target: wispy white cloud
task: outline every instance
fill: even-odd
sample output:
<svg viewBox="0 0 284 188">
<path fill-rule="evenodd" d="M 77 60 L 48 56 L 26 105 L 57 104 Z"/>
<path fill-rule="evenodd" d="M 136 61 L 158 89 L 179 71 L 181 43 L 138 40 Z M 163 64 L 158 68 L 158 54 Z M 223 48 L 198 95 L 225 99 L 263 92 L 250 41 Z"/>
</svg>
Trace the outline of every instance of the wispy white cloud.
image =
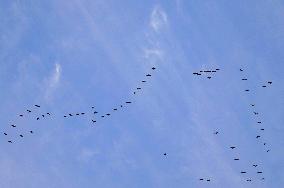
<svg viewBox="0 0 284 188">
<path fill-rule="evenodd" d="M 47 78 L 45 82 L 46 82 L 45 97 L 46 100 L 50 100 L 51 98 L 51 96 L 54 91 L 58 86 L 60 82 L 60 80 L 62 69 L 60 64 L 58 63 L 56 63 L 53 71 L 51 75 Z"/>
<path fill-rule="evenodd" d="M 168 24 L 168 20 L 167 15 L 159 6 L 156 6 L 153 10 L 151 14 L 150 25 L 153 29 L 157 32 L 162 28 L 166 26 Z"/>
</svg>

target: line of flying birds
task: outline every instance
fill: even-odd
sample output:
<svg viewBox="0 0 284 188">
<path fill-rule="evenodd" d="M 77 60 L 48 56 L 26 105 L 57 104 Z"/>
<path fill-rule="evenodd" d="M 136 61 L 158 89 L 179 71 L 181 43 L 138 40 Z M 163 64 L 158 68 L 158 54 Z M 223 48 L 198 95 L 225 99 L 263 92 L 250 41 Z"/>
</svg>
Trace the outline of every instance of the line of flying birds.
<svg viewBox="0 0 284 188">
<path fill-rule="evenodd" d="M 79 116 L 86 115 L 86 112 L 81 112 L 79 113 L 68 113 L 65 115 L 62 116 L 65 118 L 75 116 Z M 126 101 L 125 104 L 122 104 L 118 105 L 118 107 L 113 108 L 112 111 L 118 111 L 119 108 L 123 108 L 124 106 L 132 103 L 132 101 Z M 44 114 L 39 114 L 36 118 L 37 121 L 47 116 L 51 116 L 51 114 L 52 113 L 48 112 Z M 137 92 L 142 90 L 142 87 L 140 86 L 138 87 L 133 92 L 134 96 L 135 94 L 136 96 Z M 98 111 L 94 111 L 95 107 L 93 106 L 90 108 L 93 110 L 91 114 L 93 114 L 95 115 L 100 113 Z M 109 113 L 103 114 L 100 115 L 101 118 L 103 118 L 111 115 L 110 111 Z M 144 76 L 147 78 L 152 76 L 152 74 L 148 73 Z M 31 109 L 27 109 L 26 111 L 28 114 L 32 113 L 32 111 Z M 98 121 L 94 119 L 90 119 L 92 123 L 96 123 Z M 36 108 L 41 108 L 41 106 L 37 104 L 33 106 Z M 140 82 L 143 83 L 143 84 L 147 82 L 147 79 L 144 79 Z M 11 124 L 12 129 L 18 127 L 14 124 Z M 18 136 L 22 138 L 24 137 L 24 134 L 22 133 L 18 135 Z M 10 135 L 6 132 L 3 132 L 4 136 L 8 136 Z M 13 143 L 14 141 L 10 139 L 9 138 L 8 143 Z M 32 129 L 28 132 L 31 134 L 35 133 L 34 132 Z M 156 67 L 151 67 L 152 71 L 156 70 Z M 22 114 L 19 114 L 20 117 L 24 117 L 26 115 Z"/>
</svg>

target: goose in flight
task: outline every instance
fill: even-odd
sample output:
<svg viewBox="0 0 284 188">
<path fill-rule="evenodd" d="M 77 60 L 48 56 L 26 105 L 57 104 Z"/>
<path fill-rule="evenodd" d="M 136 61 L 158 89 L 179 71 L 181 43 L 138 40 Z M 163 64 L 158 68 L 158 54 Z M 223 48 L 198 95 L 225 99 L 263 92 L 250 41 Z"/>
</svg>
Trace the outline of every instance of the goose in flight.
<svg viewBox="0 0 284 188">
<path fill-rule="evenodd" d="M 20 135 L 18 136 L 23 137 L 23 135 Z"/>
<path fill-rule="evenodd" d="M 233 149 L 237 148 L 234 146 L 229 147 L 232 149 Z"/>
<path fill-rule="evenodd" d="M 105 115 L 109 116 L 111 114 L 108 113 Z"/>
<path fill-rule="evenodd" d="M 128 101 L 125 103 L 129 104 L 132 102 Z"/>
<path fill-rule="evenodd" d="M 264 84 L 262 87 L 266 87 Z"/>
<path fill-rule="evenodd" d="M 272 81 L 268 81 L 268 84 L 272 84 Z"/>
<path fill-rule="evenodd" d="M 74 116 L 71 114 L 69 114 L 69 116 Z"/>
<path fill-rule="evenodd" d="M 152 70 L 155 70 L 157 68 L 153 67 L 152 66 Z"/>
<path fill-rule="evenodd" d="M 260 130 L 264 131 L 264 129 L 262 127 Z"/>
<path fill-rule="evenodd" d="M 248 80 L 245 78 L 241 79 L 244 80 Z"/>
<path fill-rule="evenodd" d="M 217 134 L 220 132 L 216 131 L 213 133 L 217 135 Z"/>
<path fill-rule="evenodd" d="M 117 108 L 112 109 L 115 111 L 117 111 Z"/>
<path fill-rule="evenodd" d="M 28 113 L 32 112 L 30 111 L 32 110 L 27 110 Z"/>
<path fill-rule="evenodd" d="M 142 82 L 147 82 L 144 80 L 142 80 Z"/>
<path fill-rule="evenodd" d="M 209 76 L 206 78 L 211 79 L 211 77 Z"/>
<path fill-rule="evenodd" d="M 11 125 L 14 129 L 16 126 L 12 124 L 13 125 Z"/>
<path fill-rule="evenodd" d="M 244 90 L 248 92 L 250 90 L 248 89 Z"/>
<path fill-rule="evenodd" d="M 236 160 L 236 161 L 240 159 L 238 158 L 233 159 Z"/>
<path fill-rule="evenodd" d="M 3 132 L 5 133 L 3 134 L 7 136 L 7 133 Z"/>
<path fill-rule="evenodd" d="M 47 115 L 50 115 L 50 113 L 47 113 Z"/>
<path fill-rule="evenodd" d="M 38 105 L 34 105 L 39 108 L 41 107 Z"/>
<path fill-rule="evenodd" d="M 94 123 L 97 121 L 93 120 L 91 121 Z"/>
<path fill-rule="evenodd" d="M 254 164 L 253 167 L 257 167 L 259 165 Z"/>
<path fill-rule="evenodd" d="M 21 114 L 18 116 L 23 117 L 23 115 Z"/>
<path fill-rule="evenodd" d="M 152 75 L 148 74 L 145 76 L 149 77 Z"/>
<path fill-rule="evenodd" d="M 245 171 L 241 171 L 242 174 L 247 173 Z"/>
<path fill-rule="evenodd" d="M 33 131 L 30 131 L 31 134 L 33 134 Z"/>
<path fill-rule="evenodd" d="M 81 115 L 84 115 L 86 113 L 81 113 Z"/>
<path fill-rule="evenodd" d="M 258 136 L 257 134 L 256 138 L 260 138 L 259 134 Z"/>
<path fill-rule="evenodd" d="M 221 70 L 217 68 L 216 71 Z"/>
<path fill-rule="evenodd" d="M 12 141 L 10 140 L 7 142 L 12 143 Z"/>
<path fill-rule="evenodd" d="M 243 69 L 240 69 L 240 71 L 243 71 Z"/>
</svg>

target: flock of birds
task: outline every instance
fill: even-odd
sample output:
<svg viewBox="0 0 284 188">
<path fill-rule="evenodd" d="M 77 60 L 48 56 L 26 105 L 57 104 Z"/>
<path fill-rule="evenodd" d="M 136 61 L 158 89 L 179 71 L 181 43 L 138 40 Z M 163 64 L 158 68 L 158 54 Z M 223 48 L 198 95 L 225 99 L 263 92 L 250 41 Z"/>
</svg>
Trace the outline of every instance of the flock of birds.
<svg viewBox="0 0 284 188">
<path fill-rule="evenodd" d="M 95 115 L 89 120 L 92 124 L 96 123 L 100 118 L 105 118 L 109 117 L 113 113 L 121 108 L 123 108 L 132 103 L 132 101 L 125 101 L 125 102 L 114 107 L 107 113 L 100 113 L 96 111 L 94 106 L 89 107 L 91 110 L 86 112 L 68 113 L 62 116 L 65 118 L 70 118 L 74 116 L 83 116 L 88 114 Z M 19 117 L 23 118 L 33 113 L 35 115 L 35 119 L 38 121 L 45 118 L 46 116 L 50 116 L 54 115 L 49 112 L 42 114 L 37 114 L 37 109 L 41 108 L 41 106 L 37 104 L 30 109 L 26 109 L 26 113 L 19 114 Z M 193 72 L 193 75 L 200 76 L 204 76 L 208 79 L 210 79 L 221 69 L 217 69 L 211 70 L 201 70 L 197 72 Z M 259 112 L 255 109 L 257 104 L 249 104 L 253 109 L 252 111 L 254 116 L 259 117 Z M 259 164 L 250 164 L 255 169 L 257 174 L 263 174 L 263 171 L 259 170 L 260 166 Z M 262 133 L 266 130 L 263 127 L 263 122 L 259 119 L 255 122 L 261 126 L 259 129 L 261 133 Z M 145 79 L 141 80 L 142 85 L 148 81 L 147 78 L 151 77 L 154 73 L 147 73 Z M 140 85 L 133 92 L 133 96 L 143 89 Z M 212 179 L 203 177 L 198 179 L 201 181 L 205 181 L 209 183 Z M 267 81 L 266 85 L 262 85 L 261 87 L 266 88 L 271 85 L 272 85 L 272 81 Z M 17 124 L 11 124 L 10 126 L 14 132 L 17 128 Z M 256 134 L 256 139 L 261 140 L 263 134 Z M 236 146 L 230 146 L 229 149 L 232 150 L 236 150 L 239 148 Z M 9 134 L 6 130 L 3 133 L 5 137 L 9 138 Z M 8 143 L 13 143 L 16 139 L 11 139 L 7 139 Z M 247 177 L 246 176 L 246 182 L 250 182 L 254 179 Z M 18 137 L 22 138 L 27 134 L 21 133 L 22 134 L 18 134 Z M 34 130 L 30 130 L 26 133 L 29 134 L 34 134 Z M 217 135 L 221 133 L 217 129 L 213 134 Z M 264 141 L 259 143 L 261 143 L 266 147 L 269 145 Z M 242 77 L 241 80 L 245 81 L 249 80 L 245 77 Z M 237 162 L 241 159 L 236 157 L 233 160 Z M 240 171 L 241 174 L 247 174 L 247 171 Z M 270 149 L 265 147 L 265 151 L 269 153 Z M 245 89 L 244 92 L 250 92 L 250 89 Z M 244 72 L 243 68 L 238 70 L 241 72 Z M 266 180 L 263 176 L 259 180 Z M 156 69 L 155 67 L 151 67 L 152 71 Z M 167 156 L 167 153 L 163 153 L 164 156 Z"/>
<path fill-rule="evenodd" d="M 94 106 L 91 107 L 91 111 L 85 112 L 70 113 L 66 113 L 66 114 L 62 116 L 65 118 L 70 118 L 76 116 L 83 116 L 88 114 L 89 112 L 89 115 L 94 115 L 92 119 L 91 117 L 91 123 L 96 123 L 98 120 L 98 118 L 103 118 L 111 116 L 112 112 L 113 112 L 117 111 L 121 108 L 123 108 L 132 103 L 132 101 L 126 101 L 122 104 L 120 104 L 109 111 L 113 111 L 111 112 L 105 113 L 100 113 L 97 111 L 96 111 Z M 37 104 L 32 107 L 34 108 L 27 109 L 25 114 L 23 113 L 19 114 L 18 116 L 22 118 L 29 115 L 33 113 L 37 115 L 36 116 L 35 119 L 38 121 L 45 118 L 48 116 L 55 115 L 48 112 L 43 114 L 39 114 L 37 113 L 37 109 L 41 108 L 41 106 Z M 12 140 L 9 133 L 8 135 L 8 131 L 4 131 L 3 134 L 8 138 L 10 138 L 6 141 L 9 143 L 13 143 L 15 142 L 15 138 L 13 139 Z M 146 79 L 152 77 L 153 73 L 150 72 L 145 75 L 146 78 L 142 80 L 141 81 L 142 84 L 145 84 L 150 79 Z M 133 91 L 133 95 L 137 95 L 139 91 L 143 90 L 142 89 L 142 87 L 140 86 Z M 9 126 L 13 129 L 17 129 L 17 125 L 14 123 Z M 23 138 L 25 134 L 24 133 L 20 133 L 19 135 L 18 133 L 18 137 Z M 30 134 L 34 134 L 34 132 L 33 130 L 29 130 L 28 133 Z M 156 70 L 156 67 L 152 67 L 151 70 L 154 71 Z"/>
<path fill-rule="evenodd" d="M 193 72 L 194 75 L 200 76 L 205 73 L 206 74 L 210 73 L 214 73 L 221 69 L 216 69 L 214 70 L 210 70 L 202 71 L 202 70 L 198 72 Z M 252 164 L 251 166 L 256 169 L 256 174 L 263 174 L 263 171 L 261 170 L 257 170 L 261 166 L 258 164 Z M 258 117 L 259 116 L 259 112 L 255 109 L 256 104 L 250 104 L 250 105 L 253 109 L 253 114 Z M 258 129 L 262 132 L 264 132 L 263 123 L 261 120 L 257 120 L 255 123 L 263 126 Z M 271 85 L 272 85 L 272 81 L 267 81 L 266 86 L 265 84 L 260 87 L 265 88 Z M 202 178 L 198 179 L 201 181 L 205 181 L 209 182 L 212 180 L 209 178 Z M 258 134 L 254 137 L 259 140 L 260 140 L 262 136 L 262 134 Z M 249 177 L 247 177 L 244 179 L 248 182 L 252 182 L 253 179 Z M 237 146 L 230 146 L 229 148 L 232 150 L 236 150 L 238 149 Z M 238 161 L 241 159 L 236 157 L 232 160 L 237 161 Z M 240 171 L 241 174 L 247 174 L 247 171 Z M 240 80 L 245 81 L 249 80 L 248 79 L 244 77 Z M 219 133 L 219 131 L 218 130 L 213 133 L 213 134 L 218 135 Z M 267 143 L 265 142 L 259 142 L 261 143 L 265 146 L 267 146 Z M 213 76 L 204 75 L 209 79 L 213 78 L 211 77 Z M 271 149 L 267 148 L 266 147 L 265 152 L 269 152 L 270 150 Z M 247 92 L 250 92 L 250 89 L 246 89 L 243 91 Z M 244 71 L 241 67 L 239 70 L 240 72 L 244 72 Z M 263 176 L 259 179 L 261 180 L 265 180 L 265 178 Z"/>
</svg>

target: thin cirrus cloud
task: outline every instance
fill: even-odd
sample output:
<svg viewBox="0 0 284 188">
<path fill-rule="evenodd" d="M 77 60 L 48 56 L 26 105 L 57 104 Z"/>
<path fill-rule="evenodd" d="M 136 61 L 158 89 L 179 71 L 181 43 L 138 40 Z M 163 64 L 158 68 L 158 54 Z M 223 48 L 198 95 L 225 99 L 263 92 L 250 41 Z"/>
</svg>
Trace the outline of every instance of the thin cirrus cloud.
<svg viewBox="0 0 284 188">
<path fill-rule="evenodd" d="M 45 98 L 46 100 L 50 100 L 52 97 L 52 95 L 54 91 L 58 86 L 60 82 L 60 80 L 62 69 L 60 64 L 58 63 L 56 63 L 53 71 L 50 77 L 48 79 L 47 77 L 46 83 Z"/>
<path fill-rule="evenodd" d="M 168 22 L 167 14 L 159 7 L 157 5 L 152 12 L 151 14 L 150 25 L 156 32 L 159 32 L 159 30 L 166 26 Z"/>
</svg>

